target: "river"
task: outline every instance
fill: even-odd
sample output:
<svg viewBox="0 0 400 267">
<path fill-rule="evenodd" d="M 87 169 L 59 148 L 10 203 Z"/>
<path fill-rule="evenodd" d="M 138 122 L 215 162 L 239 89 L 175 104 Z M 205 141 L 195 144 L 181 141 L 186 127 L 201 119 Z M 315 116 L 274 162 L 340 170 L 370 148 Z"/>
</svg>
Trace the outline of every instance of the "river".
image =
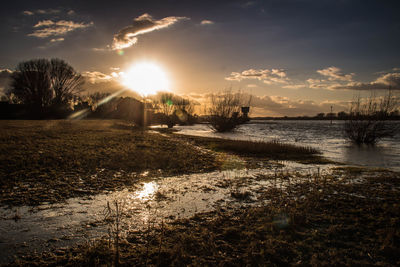
<svg viewBox="0 0 400 267">
<path fill-rule="evenodd" d="M 180 134 L 234 139 L 247 140 L 262 140 L 264 141 L 277 140 L 282 142 L 305 146 L 310 146 L 319 149 L 326 158 L 342 163 L 372 167 L 381 167 L 396 171 L 400 171 L 400 135 L 398 131 L 394 137 L 382 139 L 379 143 L 374 146 L 358 146 L 353 144 L 346 139 L 344 135 L 344 121 L 335 121 L 331 122 L 327 120 L 253 120 L 248 123 L 240 126 L 233 132 L 227 133 L 216 133 L 206 124 L 198 124 L 191 126 L 176 126 Z M 399 130 L 400 123 L 399 121 L 388 122 L 390 127 L 397 127 Z"/>
</svg>

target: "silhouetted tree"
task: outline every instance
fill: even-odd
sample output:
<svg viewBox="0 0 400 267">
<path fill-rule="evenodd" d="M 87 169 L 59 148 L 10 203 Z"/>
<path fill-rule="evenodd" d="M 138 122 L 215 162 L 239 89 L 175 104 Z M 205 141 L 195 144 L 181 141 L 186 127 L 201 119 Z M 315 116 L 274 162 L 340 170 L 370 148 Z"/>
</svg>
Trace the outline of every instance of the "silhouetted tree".
<svg viewBox="0 0 400 267">
<path fill-rule="evenodd" d="M 175 108 L 174 114 L 178 120 L 179 125 L 190 125 L 195 123 L 196 119 L 194 115 L 194 106 L 192 102 L 188 99 L 184 98 L 179 98 L 181 99 L 176 99 L 174 104 Z"/>
<path fill-rule="evenodd" d="M 169 129 L 170 128 L 171 128 L 177 123 L 177 119 L 175 114 L 176 108 L 175 104 L 177 100 L 175 95 L 171 93 L 159 93 L 159 98 L 156 102 L 157 109 L 161 114 L 161 123 L 167 125 Z"/>
<path fill-rule="evenodd" d="M 11 88 L 8 93 L 14 95 L 18 102 L 25 104 L 33 111 L 42 114 L 49 111 L 52 107 L 54 109 L 64 108 L 68 105 L 75 95 L 80 92 L 83 81 L 82 76 L 78 73 L 69 65 L 64 61 L 60 59 L 34 59 L 19 63 L 15 71 L 12 76 Z"/>
<path fill-rule="evenodd" d="M 226 91 L 221 94 L 211 94 L 211 106 L 208 108 L 207 112 L 209 116 L 209 121 L 211 126 L 215 131 L 220 132 L 225 132 L 234 130 L 237 126 L 247 121 L 249 119 L 241 116 L 241 110 L 242 106 L 250 106 L 250 99 L 246 102 L 243 95 L 240 93 L 233 93 L 230 91 Z"/>
</svg>

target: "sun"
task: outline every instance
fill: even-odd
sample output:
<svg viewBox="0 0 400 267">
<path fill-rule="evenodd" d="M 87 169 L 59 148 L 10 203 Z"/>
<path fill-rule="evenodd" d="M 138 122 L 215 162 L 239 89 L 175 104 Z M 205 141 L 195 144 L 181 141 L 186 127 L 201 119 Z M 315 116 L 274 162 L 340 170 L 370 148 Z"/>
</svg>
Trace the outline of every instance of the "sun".
<svg viewBox="0 0 400 267">
<path fill-rule="evenodd" d="M 152 62 L 140 62 L 134 64 L 124 73 L 122 83 L 131 90 L 136 92 L 143 96 L 154 94 L 160 91 L 169 91 L 170 83 L 165 71 L 158 65 Z"/>
</svg>

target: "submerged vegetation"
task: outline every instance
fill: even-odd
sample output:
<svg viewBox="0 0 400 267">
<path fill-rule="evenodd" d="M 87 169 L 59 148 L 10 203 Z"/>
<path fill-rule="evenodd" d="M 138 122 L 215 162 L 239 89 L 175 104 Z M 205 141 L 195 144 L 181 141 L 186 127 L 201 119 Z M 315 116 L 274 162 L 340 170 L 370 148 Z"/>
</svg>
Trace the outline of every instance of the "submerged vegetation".
<svg viewBox="0 0 400 267">
<path fill-rule="evenodd" d="M 311 147 L 292 145 L 294 144 L 287 144 L 276 141 L 272 141 L 266 142 L 262 141 L 236 140 L 216 138 L 211 138 L 179 135 L 178 135 L 180 139 L 185 139 L 197 145 L 203 146 L 214 151 L 221 152 L 227 152 L 236 154 L 241 156 L 258 157 L 263 157 L 276 160 L 292 160 L 304 163 L 328 163 L 329 161 L 321 157 L 319 151 Z"/>
<path fill-rule="evenodd" d="M 388 137 L 393 137 L 398 129 L 394 128 L 393 125 L 389 128 L 387 121 L 392 113 L 397 110 L 400 104 L 399 99 L 394 96 L 390 90 L 381 100 L 372 96 L 366 99 L 361 99 L 360 97 L 353 102 L 351 106 L 349 115 L 344 127 L 345 136 L 354 143 L 359 145 L 364 144 L 373 145 L 383 138 Z"/>
</svg>

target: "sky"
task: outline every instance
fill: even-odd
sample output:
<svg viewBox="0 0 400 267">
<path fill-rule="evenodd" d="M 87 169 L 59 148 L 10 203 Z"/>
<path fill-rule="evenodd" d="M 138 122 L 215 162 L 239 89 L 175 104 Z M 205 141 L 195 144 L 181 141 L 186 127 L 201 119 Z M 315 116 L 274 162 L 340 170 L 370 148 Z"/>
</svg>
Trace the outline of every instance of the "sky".
<svg viewBox="0 0 400 267">
<path fill-rule="evenodd" d="M 0 91 L 7 90 L 9 76 L 15 69 L 19 62 L 37 58 L 62 58 L 86 77 L 85 87 L 87 92 L 119 90 L 127 86 L 121 82 L 131 66 L 138 62 L 153 62 L 163 70 L 168 77 L 171 91 L 202 103 L 209 94 L 230 89 L 252 95 L 252 115 L 279 116 L 312 115 L 321 112 L 330 112 L 331 105 L 336 112 L 347 109 L 347 103 L 359 95 L 366 96 L 371 94 L 382 95 L 388 88 L 400 92 L 400 1 L 376 0 L 324 0 L 314 1 L 308 0 L 178 1 L 80 1 L 76 0 L 28 1 L 2 1 L 0 13 Z"/>
</svg>

